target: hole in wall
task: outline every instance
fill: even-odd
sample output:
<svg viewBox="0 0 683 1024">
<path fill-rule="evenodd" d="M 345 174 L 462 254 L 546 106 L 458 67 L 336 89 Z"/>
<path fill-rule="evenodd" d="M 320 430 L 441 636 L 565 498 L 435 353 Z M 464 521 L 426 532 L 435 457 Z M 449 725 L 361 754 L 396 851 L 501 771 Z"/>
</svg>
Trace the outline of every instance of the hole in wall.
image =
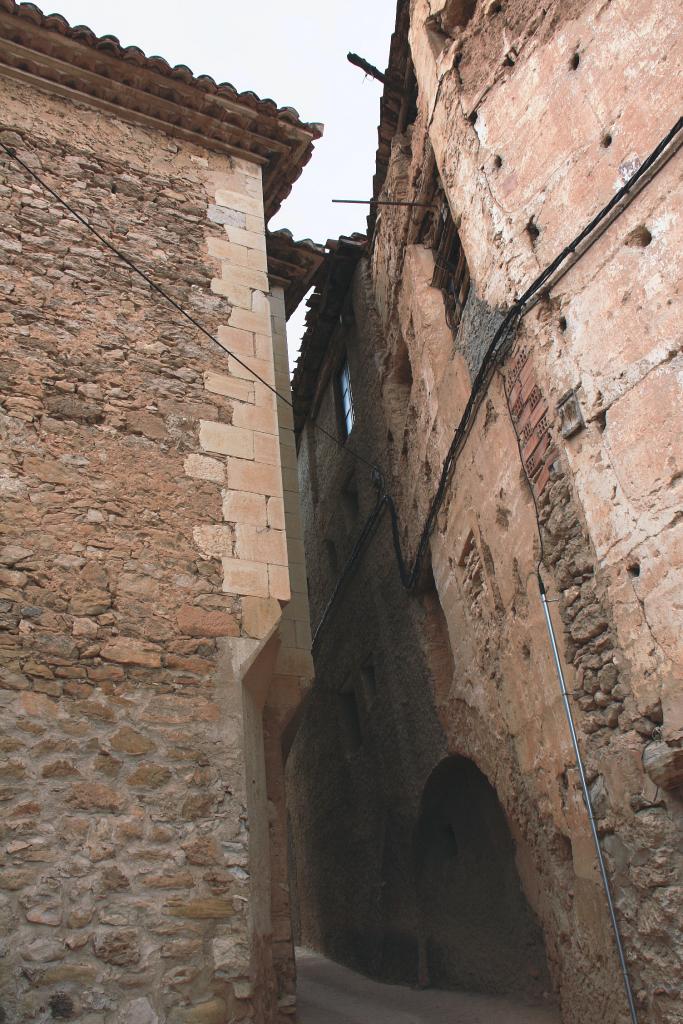
<svg viewBox="0 0 683 1024">
<path fill-rule="evenodd" d="M 624 244 L 630 247 L 646 247 L 652 242 L 652 236 L 650 231 L 645 225 L 641 224 L 636 227 L 628 234 L 624 240 Z"/>
<path fill-rule="evenodd" d="M 478 116 L 477 110 L 473 110 L 468 116 L 468 120 L 471 125 L 473 125 L 477 122 Z"/>
<path fill-rule="evenodd" d="M 580 62 L 580 56 L 578 52 L 575 52 L 570 59 L 570 69 L 574 70 L 578 69 Z"/>
<path fill-rule="evenodd" d="M 498 0 L 494 0 L 494 2 L 490 4 L 487 10 L 487 14 L 491 17 L 498 15 L 502 10 L 502 3 L 498 2 Z"/>
<path fill-rule="evenodd" d="M 536 241 L 540 234 L 540 230 L 534 221 L 533 217 L 531 217 L 528 222 L 525 229 L 531 240 L 533 245 Z"/>
<path fill-rule="evenodd" d="M 567 329 L 567 320 L 565 316 L 561 316 L 558 322 L 560 330 L 564 333 Z"/>
<path fill-rule="evenodd" d="M 606 428 L 607 424 L 607 410 L 601 410 L 595 417 L 595 422 L 600 432 L 604 432 Z"/>
<path fill-rule="evenodd" d="M 75 1009 L 73 1001 L 70 996 L 62 992 L 57 992 L 50 997 L 49 1004 L 52 1018 L 59 1020 L 68 1020 L 72 1019 L 75 1013 Z"/>
<path fill-rule="evenodd" d="M 493 164 L 494 163 L 495 168 L 499 168 L 503 165 L 503 160 L 501 156 L 497 154 L 494 158 Z"/>
<path fill-rule="evenodd" d="M 611 146 L 613 140 L 612 136 L 609 132 L 604 134 L 602 138 L 601 143 L 604 148 Z"/>
<path fill-rule="evenodd" d="M 640 576 L 641 569 L 640 562 L 634 561 L 627 566 L 628 573 L 632 578 L 636 578 Z"/>
<path fill-rule="evenodd" d="M 116 184 L 117 183 L 112 183 L 111 187 L 111 191 L 114 195 L 118 193 L 118 188 Z"/>
</svg>

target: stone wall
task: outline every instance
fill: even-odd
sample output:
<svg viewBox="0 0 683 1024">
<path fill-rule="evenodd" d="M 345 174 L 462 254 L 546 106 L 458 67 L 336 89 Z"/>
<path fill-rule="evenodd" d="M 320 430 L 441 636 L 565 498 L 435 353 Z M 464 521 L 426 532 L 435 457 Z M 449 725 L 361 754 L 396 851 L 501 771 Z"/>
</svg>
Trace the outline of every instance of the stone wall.
<svg viewBox="0 0 683 1024">
<path fill-rule="evenodd" d="M 0 138 L 215 335 L 220 345 L 207 338 L 110 253 L 12 160 L 0 155 L 1 490 L 3 507 L 0 564 L 3 843 L 0 876 L 2 1021 L 73 1019 L 89 1024 L 145 1024 L 292 1019 L 293 962 L 287 912 L 280 783 L 280 736 L 310 672 L 302 569 L 291 574 L 298 598 L 279 631 L 283 607 L 290 599 L 289 557 L 302 564 L 291 421 L 266 384 L 287 388 L 282 293 L 268 294 L 260 168 L 27 86 L 0 79 Z"/>
<path fill-rule="evenodd" d="M 680 838 L 681 656 L 676 599 L 681 587 L 680 530 L 681 452 L 676 410 L 680 403 L 680 328 L 672 319 L 680 270 L 680 157 L 673 157 L 579 262 L 521 322 L 513 350 L 491 383 L 453 477 L 430 546 L 435 595 L 414 599 L 398 624 L 377 620 L 368 646 L 384 655 L 427 607 L 413 645 L 421 652 L 442 737 L 438 750 L 472 759 L 494 787 L 514 838 L 518 875 L 544 933 L 549 968 L 565 1022 L 624 1021 L 629 1018 L 540 603 L 535 571 L 541 560 L 641 1017 L 648 1024 L 680 1020 Z M 431 287 L 435 256 L 419 239 L 422 209 L 381 206 L 371 247 L 370 287 L 380 329 L 365 337 L 364 371 L 375 378 L 386 422 L 382 439 L 360 419 L 352 439 L 361 453 L 375 452 L 398 507 L 402 545 L 411 559 L 450 441 L 470 393 L 472 375 L 499 316 L 625 182 L 677 119 L 671 69 L 680 63 L 680 14 L 668 0 L 650 4 L 646 17 L 630 3 L 484 4 L 414 0 L 409 38 L 419 88 L 417 120 L 394 140 L 383 197 L 419 199 L 430 194 L 436 164 L 467 259 L 472 282 L 466 312 L 455 336 L 447 325 L 441 291 Z M 309 769 L 321 761 L 311 733 L 343 728 L 333 708 L 319 705 L 295 747 L 294 794 L 308 774 L 307 800 L 312 806 L 332 780 L 310 781 Z M 370 599 L 349 586 L 316 656 L 316 674 L 336 673 L 332 656 L 350 613 L 361 621 L 373 614 Z M 395 733 L 414 728 L 421 746 L 421 715 L 404 694 L 415 660 L 412 654 L 392 679 L 385 727 Z M 404 806 L 413 800 L 413 767 L 398 743 L 392 771 Z M 566 438 L 557 406 L 573 389 L 584 421 Z M 340 494 L 319 512 L 306 497 L 306 530 L 324 531 Z M 314 434 L 307 426 L 302 437 L 301 480 L 314 461 L 320 479 L 325 460 L 311 453 Z M 301 814 L 298 843 L 305 859 L 313 849 L 304 801 L 294 795 Z M 387 549 L 366 552 L 361 573 L 383 572 Z M 301 918 L 317 920 L 314 892 Z M 335 781 L 348 796 L 354 784 L 341 773 Z M 388 790 L 380 794 L 378 816 L 389 807 Z M 372 922 L 382 929 L 382 910 L 375 904 Z M 668 766 L 646 774 L 643 762 Z M 324 920 L 329 933 L 336 927 L 332 912 Z M 408 876 L 405 901 L 414 899 Z"/>
</svg>

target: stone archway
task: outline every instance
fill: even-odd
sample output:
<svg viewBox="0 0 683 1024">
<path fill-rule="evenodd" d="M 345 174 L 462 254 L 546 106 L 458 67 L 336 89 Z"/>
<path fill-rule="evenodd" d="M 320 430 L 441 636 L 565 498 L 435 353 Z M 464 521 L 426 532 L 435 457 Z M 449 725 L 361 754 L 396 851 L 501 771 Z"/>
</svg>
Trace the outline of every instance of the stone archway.
<svg viewBox="0 0 683 1024">
<path fill-rule="evenodd" d="M 542 934 L 523 893 L 515 863 L 514 843 L 494 788 L 474 763 L 465 757 L 449 756 L 434 769 L 425 785 L 414 840 L 415 879 L 418 908 L 421 983 L 440 988 L 456 988 L 493 993 L 517 993 L 537 997 L 551 990 Z"/>
</svg>

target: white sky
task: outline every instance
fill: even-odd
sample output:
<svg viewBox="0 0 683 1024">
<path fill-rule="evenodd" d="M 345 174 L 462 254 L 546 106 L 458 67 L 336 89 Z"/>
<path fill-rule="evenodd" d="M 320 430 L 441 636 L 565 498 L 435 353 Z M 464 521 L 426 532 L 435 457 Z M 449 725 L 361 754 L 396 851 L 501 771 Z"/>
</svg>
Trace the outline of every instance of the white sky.
<svg viewBox="0 0 683 1024">
<path fill-rule="evenodd" d="M 322 122 L 326 130 L 302 176 L 270 227 L 288 227 L 297 239 L 307 237 L 322 243 L 341 234 L 364 230 L 368 207 L 331 204 L 331 198 L 370 198 L 374 168 L 381 85 L 347 62 L 346 52 L 355 51 L 384 71 L 394 24 L 396 0 L 191 0 L 54 0 L 55 7 L 37 0 L 45 13 L 60 12 L 72 25 L 85 24 L 99 35 L 114 34 L 123 45 L 137 45 L 148 55 L 160 55 L 172 64 L 187 64 L 195 74 L 210 74 L 217 82 L 230 81 L 239 91 L 250 90 L 283 106 L 295 106 L 303 120 Z M 290 355 L 298 348 L 305 307 L 303 303 L 289 322 Z"/>
</svg>

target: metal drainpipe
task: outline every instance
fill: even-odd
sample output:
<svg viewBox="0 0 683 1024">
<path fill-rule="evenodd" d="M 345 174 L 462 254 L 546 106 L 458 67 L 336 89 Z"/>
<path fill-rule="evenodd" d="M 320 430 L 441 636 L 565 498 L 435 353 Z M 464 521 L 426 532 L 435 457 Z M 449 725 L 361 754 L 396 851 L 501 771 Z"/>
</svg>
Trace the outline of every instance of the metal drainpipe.
<svg viewBox="0 0 683 1024">
<path fill-rule="evenodd" d="M 550 615 L 545 588 L 539 571 L 537 576 L 542 604 L 566 716 L 569 728 L 585 804 L 587 810 L 601 877 L 607 901 L 619 959 L 632 1024 L 638 1024 L 638 1019 L 621 936 L 606 868 L 597 830 L 591 799 L 566 686 L 554 629 Z"/>
</svg>

